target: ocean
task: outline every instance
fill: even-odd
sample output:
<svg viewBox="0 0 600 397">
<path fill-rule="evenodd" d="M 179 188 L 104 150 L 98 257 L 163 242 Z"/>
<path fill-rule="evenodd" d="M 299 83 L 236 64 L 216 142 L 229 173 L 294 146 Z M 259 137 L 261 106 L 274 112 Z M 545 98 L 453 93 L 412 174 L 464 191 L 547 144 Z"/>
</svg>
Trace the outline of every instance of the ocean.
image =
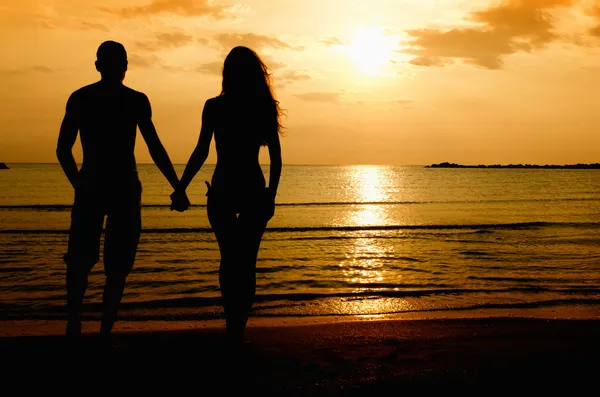
<svg viewBox="0 0 600 397">
<path fill-rule="evenodd" d="M 274 218 L 270 221 L 259 252 L 254 317 L 386 315 L 400 313 L 427 313 L 487 309 L 552 308 L 563 311 L 582 306 L 591 317 L 600 318 L 600 170 L 532 169 L 436 169 L 420 166 L 330 166 L 284 165 Z M 194 207 L 183 214 L 169 210 L 170 187 L 155 165 L 138 165 L 143 188 L 143 231 L 136 261 L 124 294 L 121 318 L 133 321 L 215 319 L 222 318 L 218 280 L 219 251 L 206 217 L 204 180 L 210 180 L 215 165 L 205 165 L 187 191 Z M 0 171 L 0 313 L 1 319 L 64 319 L 64 285 L 65 267 L 62 257 L 66 249 L 73 192 L 58 164 L 8 164 L 12 169 Z M 97 316 L 104 281 L 102 261 L 93 270 L 85 305 L 90 317 Z M 179 176 L 185 166 L 175 166 Z"/>
</svg>

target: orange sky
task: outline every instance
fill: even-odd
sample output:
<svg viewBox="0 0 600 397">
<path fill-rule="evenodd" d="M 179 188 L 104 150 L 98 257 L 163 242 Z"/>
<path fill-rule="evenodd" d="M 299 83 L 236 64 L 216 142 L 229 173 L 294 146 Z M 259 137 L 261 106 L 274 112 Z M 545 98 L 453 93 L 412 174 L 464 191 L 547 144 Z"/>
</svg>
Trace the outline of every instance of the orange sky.
<svg viewBox="0 0 600 397">
<path fill-rule="evenodd" d="M 259 52 L 273 72 L 277 96 L 288 115 L 284 120 L 286 134 L 282 141 L 284 164 L 426 164 L 444 161 L 473 164 L 486 163 L 587 163 L 600 161 L 600 0 L 245 0 L 237 1 L 175 0 L 81 0 L 16 1 L 0 0 L 0 42 L 4 53 L 0 61 L 0 162 L 56 162 L 54 151 L 65 102 L 71 92 L 100 78 L 93 65 L 98 44 L 109 39 L 124 43 L 131 61 L 125 84 L 149 95 L 158 132 L 174 162 L 186 162 L 197 140 L 203 101 L 219 93 L 221 62 L 234 45 L 246 45 Z M 138 163 L 151 162 L 141 138 L 137 149 Z M 214 150 L 208 161 L 215 162 Z"/>
</svg>

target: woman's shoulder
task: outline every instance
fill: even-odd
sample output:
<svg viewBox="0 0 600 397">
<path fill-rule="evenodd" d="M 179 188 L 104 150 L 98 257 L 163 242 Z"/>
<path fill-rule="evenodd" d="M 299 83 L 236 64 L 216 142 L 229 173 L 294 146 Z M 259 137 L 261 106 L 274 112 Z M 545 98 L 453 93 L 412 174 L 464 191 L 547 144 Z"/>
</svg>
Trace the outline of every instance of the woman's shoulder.
<svg viewBox="0 0 600 397">
<path fill-rule="evenodd" d="M 206 100 L 206 104 L 211 105 L 215 105 L 223 102 L 223 96 L 216 96 Z"/>
<path fill-rule="evenodd" d="M 223 108 L 224 104 L 224 98 L 221 96 L 218 96 L 207 99 L 204 105 L 205 110 L 212 111 L 216 111 Z"/>
</svg>

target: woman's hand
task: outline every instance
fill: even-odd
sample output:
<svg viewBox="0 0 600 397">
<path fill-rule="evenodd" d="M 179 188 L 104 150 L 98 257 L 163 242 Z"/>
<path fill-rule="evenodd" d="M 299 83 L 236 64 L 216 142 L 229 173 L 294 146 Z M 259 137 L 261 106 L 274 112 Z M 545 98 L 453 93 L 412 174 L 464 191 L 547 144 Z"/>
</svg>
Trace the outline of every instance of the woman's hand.
<svg viewBox="0 0 600 397">
<path fill-rule="evenodd" d="M 191 204 L 189 200 L 185 191 L 181 191 L 175 190 L 170 196 L 171 200 L 172 200 L 170 208 L 171 210 L 175 210 L 179 212 L 183 212 L 188 209 Z"/>
<path fill-rule="evenodd" d="M 270 188 L 265 188 L 264 193 L 262 200 L 263 212 L 265 217 L 267 221 L 271 219 L 274 215 L 275 211 L 275 194 Z"/>
</svg>

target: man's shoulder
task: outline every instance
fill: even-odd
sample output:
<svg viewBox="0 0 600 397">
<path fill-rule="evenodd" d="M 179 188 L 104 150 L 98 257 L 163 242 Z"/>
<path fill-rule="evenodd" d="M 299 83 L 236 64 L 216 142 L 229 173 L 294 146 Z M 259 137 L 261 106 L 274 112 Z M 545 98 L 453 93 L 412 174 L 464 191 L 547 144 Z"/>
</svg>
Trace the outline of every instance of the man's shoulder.
<svg viewBox="0 0 600 397">
<path fill-rule="evenodd" d="M 77 109 L 84 104 L 89 101 L 90 98 L 93 98 L 97 89 L 96 86 L 97 83 L 93 83 L 82 87 L 72 92 L 68 99 L 67 106 L 72 109 Z"/>
<path fill-rule="evenodd" d="M 87 85 L 80 88 L 76 90 L 71 94 L 71 98 L 79 98 L 87 96 L 93 94 L 97 89 L 97 84 L 99 83 L 94 83 Z"/>
<path fill-rule="evenodd" d="M 138 112 L 138 116 L 142 118 L 151 117 L 152 111 L 150 102 L 148 96 L 144 93 L 123 85 L 123 91 L 126 102 L 131 106 Z"/>
<path fill-rule="evenodd" d="M 149 102 L 148 96 L 144 93 L 140 91 L 134 89 L 124 85 L 123 86 L 125 94 L 134 100 L 145 102 Z"/>
<path fill-rule="evenodd" d="M 70 101 L 86 101 L 86 99 L 91 99 L 93 100 L 104 96 L 106 90 L 100 85 L 99 81 L 82 87 L 74 91 L 70 96 Z M 149 102 L 147 95 L 142 92 L 123 85 L 121 93 L 125 100 L 146 106 Z"/>
</svg>

